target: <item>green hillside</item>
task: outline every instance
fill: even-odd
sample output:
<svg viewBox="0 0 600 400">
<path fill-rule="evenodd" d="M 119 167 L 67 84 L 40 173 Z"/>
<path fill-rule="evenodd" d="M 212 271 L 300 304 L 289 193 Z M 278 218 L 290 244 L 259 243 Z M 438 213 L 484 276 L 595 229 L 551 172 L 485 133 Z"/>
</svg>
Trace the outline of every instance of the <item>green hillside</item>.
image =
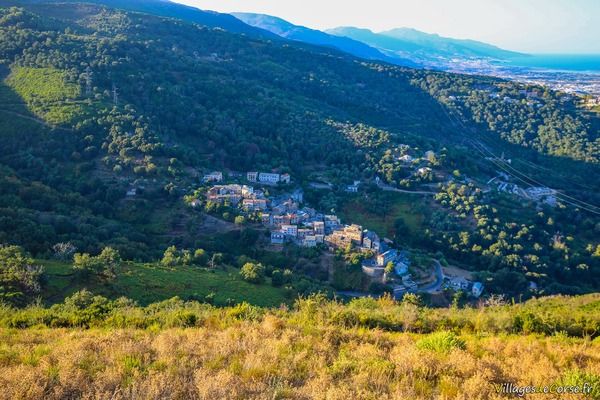
<svg viewBox="0 0 600 400">
<path fill-rule="evenodd" d="M 59 303 L 74 293 L 84 289 L 111 298 L 126 297 L 139 303 L 145 305 L 169 299 L 176 295 L 185 299 L 201 299 L 221 306 L 240 303 L 244 301 L 254 305 L 269 307 L 275 307 L 290 301 L 284 289 L 271 286 L 270 280 L 258 286 L 245 282 L 239 275 L 239 270 L 232 268 L 212 270 L 195 266 L 183 266 L 167 267 L 157 264 L 126 263 L 119 269 L 117 279 L 109 282 L 93 279 L 86 281 L 77 278 L 70 264 L 53 261 L 40 261 L 45 268 L 48 283 L 43 292 L 43 300 L 49 304 Z M 293 295 L 290 289 L 288 296 Z"/>
</svg>

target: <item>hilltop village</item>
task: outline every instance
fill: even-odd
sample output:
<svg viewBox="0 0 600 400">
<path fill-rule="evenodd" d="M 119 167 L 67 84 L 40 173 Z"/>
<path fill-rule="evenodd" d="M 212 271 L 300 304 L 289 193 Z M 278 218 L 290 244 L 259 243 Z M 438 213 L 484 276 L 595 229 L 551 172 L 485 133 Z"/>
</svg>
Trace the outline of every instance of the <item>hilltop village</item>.
<svg viewBox="0 0 600 400">
<path fill-rule="evenodd" d="M 353 223 L 343 223 L 340 217 L 334 214 L 325 214 L 305 205 L 303 190 L 292 186 L 290 175 L 267 172 L 227 173 L 228 181 L 222 172 L 214 171 L 203 176 L 202 181 L 205 187 L 204 200 L 209 204 L 236 208 L 245 217 L 260 224 L 270 231 L 270 245 L 276 249 L 280 249 L 287 244 L 308 248 L 318 247 L 329 252 L 359 252 L 362 256 L 361 267 L 364 274 L 373 282 L 387 285 L 392 288 L 395 297 L 401 297 L 404 293 L 420 291 L 434 292 L 446 288 L 468 292 L 475 298 L 479 297 L 484 289 L 480 282 L 473 282 L 463 277 L 444 276 L 438 262 L 434 262 L 432 273 L 433 280 L 422 286 L 418 285 L 410 271 L 411 260 L 409 251 L 396 248 L 390 239 L 382 238 L 375 232 Z M 268 195 L 268 188 L 291 189 L 279 195 Z M 346 192 L 357 192 L 362 182 L 356 181 L 346 188 Z M 199 207 L 203 202 L 199 199 L 194 199 L 189 202 L 190 207 Z M 352 292 L 353 297 L 360 294 Z"/>
</svg>

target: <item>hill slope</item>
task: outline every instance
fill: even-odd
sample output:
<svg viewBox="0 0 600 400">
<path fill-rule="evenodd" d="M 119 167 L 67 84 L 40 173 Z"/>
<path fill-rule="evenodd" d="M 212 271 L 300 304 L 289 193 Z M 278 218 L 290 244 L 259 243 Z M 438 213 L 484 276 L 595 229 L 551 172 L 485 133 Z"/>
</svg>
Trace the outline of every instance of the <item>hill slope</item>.
<svg viewBox="0 0 600 400">
<path fill-rule="evenodd" d="M 413 244 L 483 271 L 496 291 L 518 295 L 527 289 L 528 279 L 535 279 L 551 292 L 578 293 L 598 288 L 597 225 L 598 184 L 587 177 L 597 175 L 600 141 L 594 118 L 578 110 L 575 100 L 545 89 L 496 79 L 417 70 L 360 59 L 335 50 L 283 40 L 271 41 L 198 25 L 187 21 L 110 8 L 95 4 L 24 3 L 21 9 L 0 8 L 0 55 L 3 83 L 0 87 L 3 145 L 0 149 L 0 242 L 20 244 L 41 258 L 49 258 L 54 243 L 72 241 L 79 250 L 97 254 L 105 245 L 115 246 L 125 259 L 157 260 L 168 245 L 231 253 L 202 236 L 202 215 L 182 200 L 198 190 L 200 175 L 211 170 L 291 172 L 295 184 L 305 187 L 309 204 L 326 212 L 351 204 L 382 221 L 399 245 Z M 503 195 L 488 183 L 502 171 L 525 187 L 546 185 L 563 191 L 555 208 Z M 414 209 L 390 204 L 373 183 L 377 176 L 388 185 L 382 189 L 435 193 L 437 198 L 427 202 L 415 196 L 420 228 L 412 235 L 402 235 L 403 215 Z M 344 188 L 358 178 L 364 183 L 365 191 L 349 204 Z M 331 180 L 333 191 L 311 191 L 311 180 Z M 418 156 L 415 163 L 405 164 L 398 158 L 405 149 Z M 232 220 L 238 210 L 224 208 L 216 217 Z M 248 246 L 231 257 L 259 252 Z M 417 170 L 434 167 L 423 180 Z M 136 196 L 125 196 L 128 189 L 136 189 Z M 435 157 L 424 157 L 431 148 Z"/>
<path fill-rule="evenodd" d="M 95 4 L 99 4 L 118 9 L 145 13 L 158 16 L 178 19 L 198 24 L 209 27 L 224 29 L 231 32 L 252 36 L 272 39 L 277 37 L 264 30 L 257 29 L 250 26 L 230 15 L 211 11 L 206 11 L 172 2 L 168 0 L 88 0 L 84 3 Z M 54 3 L 58 4 L 79 3 L 82 1 L 73 0 L 1 0 L 0 6 L 25 5 L 33 6 L 37 4 L 43 4 Z"/>
</svg>

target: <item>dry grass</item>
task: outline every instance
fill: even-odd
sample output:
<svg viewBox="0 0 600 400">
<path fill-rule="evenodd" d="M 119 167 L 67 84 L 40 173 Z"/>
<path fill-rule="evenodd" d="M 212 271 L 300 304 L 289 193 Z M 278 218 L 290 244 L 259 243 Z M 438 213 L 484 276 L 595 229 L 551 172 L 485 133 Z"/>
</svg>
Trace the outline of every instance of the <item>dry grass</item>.
<svg viewBox="0 0 600 400">
<path fill-rule="evenodd" d="M 509 335 L 485 337 L 462 335 L 465 346 L 439 352 L 416 345 L 428 335 L 386 332 L 377 329 L 326 327 L 303 327 L 285 320 L 273 313 L 268 313 L 257 321 L 244 321 L 228 326 L 207 326 L 196 328 L 155 330 L 51 329 L 0 329 L 0 399 L 284 399 L 431 399 L 488 399 L 505 398 L 496 393 L 493 383 L 510 382 L 521 385 L 551 384 L 560 381 L 571 371 L 581 371 L 593 377 L 600 378 L 600 342 L 559 336 L 543 337 Z M 549 399 L 560 397 L 542 396 Z"/>
</svg>

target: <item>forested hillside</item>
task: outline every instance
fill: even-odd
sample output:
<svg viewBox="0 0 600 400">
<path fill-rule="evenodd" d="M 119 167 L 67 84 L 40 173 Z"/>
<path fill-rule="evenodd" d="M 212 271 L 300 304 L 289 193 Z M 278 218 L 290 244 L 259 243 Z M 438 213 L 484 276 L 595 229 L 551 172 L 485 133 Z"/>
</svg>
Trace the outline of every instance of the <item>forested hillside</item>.
<svg viewBox="0 0 600 400">
<path fill-rule="evenodd" d="M 291 172 L 298 184 L 305 184 L 317 172 L 335 178 L 338 186 L 359 178 L 373 182 L 376 175 L 395 188 L 424 183 L 440 193 L 435 203 L 419 202 L 419 219 L 425 221 L 413 235 L 402 235 L 402 222 L 395 224 L 393 240 L 441 252 L 474 268 L 504 273 L 496 290 L 505 290 L 518 277 L 519 287 L 528 285 L 524 275 L 549 283 L 562 282 L 552 292 L 590 291 L 598 285 L 597 233 L 599 229 L 596 208 L 600 182 L 588 178 L 598 174 L 598 120 L 577 110 L 574 99 L 536 87 L 494 79 L 415 70 L 358 59 L 333 50 L 203 26 L 188 19 L 169 18 L 89 4 L 34 1 L 10 1 L 20 7 L 0 7 L 0 140 L 0 243 L 20 245 L 38 257 L 48 257 L 56 243 L 72 242 L 78 250 L 98 254 L 105 246 L 113 246 L 126 260 L 156 261 L 170 244 L 185 248 L 205 248 L 199 213 L 192 214 L 181 198 L 197 189 L 200 172 L 212 170 Z M 495 177 L 498 167 L 485 158 L 498 158 L 503 151 L 513 155 L 519 168 L 527 168 L 528 174 L 585 202 L 566 202 L 555 210 L 539 209 L 501 198 L 503 207 L 484 205 L 473 183 Z M 460 180 L 460 186 L 435 186 L 443 179 L 432 175 L 412 181 L 405 167 L 395 158 L 396 150 L 407 143 L 422 150 L 433 149 L 440 155 L 438 176 Z M 345 205 L 342 197 L 309 193 L 314 206 L 326 211 Z M 389 205 L 370 192 L 362 202 L 385 217 Z M 125 196 L 132 186 L 141 191 L 135 200 Z M 514 240 L 504 240 L 508 232 L 525 232 Z"/>
</svg>

